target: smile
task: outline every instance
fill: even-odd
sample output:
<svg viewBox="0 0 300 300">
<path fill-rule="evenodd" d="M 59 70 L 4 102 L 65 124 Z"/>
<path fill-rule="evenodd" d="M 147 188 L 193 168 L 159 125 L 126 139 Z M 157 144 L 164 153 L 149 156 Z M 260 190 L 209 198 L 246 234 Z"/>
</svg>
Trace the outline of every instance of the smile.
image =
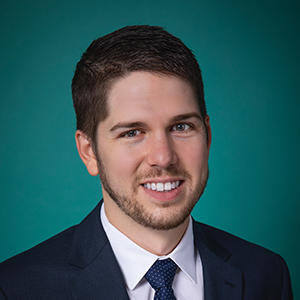
<svg viewBox="0 0 300 300">
<path fill-rule="evenodd" d="M 166 182 L 165 183 L 161 182 L 150 182 L 143 184 L 144 188 L 148 189 L 149 190 L 161 192 L 174 190 L 175 189 L 180 185 L 180 181 L 178 180 L 174 181 Z"/>
</svg>

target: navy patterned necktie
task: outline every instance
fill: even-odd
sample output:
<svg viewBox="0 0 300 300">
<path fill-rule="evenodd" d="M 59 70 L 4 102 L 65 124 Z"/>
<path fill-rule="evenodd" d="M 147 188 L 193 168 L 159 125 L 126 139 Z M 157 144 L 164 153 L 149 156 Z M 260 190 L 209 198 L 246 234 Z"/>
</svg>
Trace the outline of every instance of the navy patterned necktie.
<svg viewBox="0 0 300 300">
<path fill-rule="evenodd" d="M 176 300 L 173 291 L 172 287 L 172 283 L 174 278 L 177 267 L 176 263 L 169 258 L 162 260 L 157 260 L 151 267 L 146 274 L 145 277 L 155 291 L 154 300 Z"/>
</svg>

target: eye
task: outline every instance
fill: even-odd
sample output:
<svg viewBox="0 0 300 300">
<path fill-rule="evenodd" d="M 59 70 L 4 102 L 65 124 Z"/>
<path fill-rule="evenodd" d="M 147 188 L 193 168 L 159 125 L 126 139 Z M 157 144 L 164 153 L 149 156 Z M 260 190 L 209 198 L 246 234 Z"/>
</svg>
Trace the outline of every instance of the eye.
<svg viewBox="0 0 300 300">
<path fill-rule="evenodd" d="M 192 126 L 186 123 L 177 123 L 179 124 L 175 124 L 172 128 L 172 131 L 177 131 L 182 132 L 190 130 L 192 127 Z"/>
<path fill-rule="evenodd" d="M 132 138 L 137 136 L 141 134 L 141 130 L 137 129 L 133 129 L 131 130 L 130 130 L 122 134 L 121 133 L 121 137 L 123 137 Z"/>
</svg>

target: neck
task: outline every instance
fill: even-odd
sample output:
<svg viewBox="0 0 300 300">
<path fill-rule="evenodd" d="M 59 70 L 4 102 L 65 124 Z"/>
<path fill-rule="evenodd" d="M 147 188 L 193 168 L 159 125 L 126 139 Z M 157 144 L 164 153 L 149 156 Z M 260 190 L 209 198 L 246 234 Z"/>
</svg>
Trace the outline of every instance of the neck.
<svg viewBox="0 0 300 300">
<path fill-rule="evenodd" d="M 161 256 L 166 255 L 170 253 L 174 250 L 181 240 L 188 226 L 189 222 L 189 217 L 183 223 L 176 227 L 172 229 L 166 230 L 158 230 L 143 226 L 134 221 L 133 219 L 128 216 L 116 205 L 114 201 L 104 201 L 105 205 L 104 204 L 105 213 L 109 222 L 121 232 L 125 235 L 135 243 L 146 250 L 156 255 Z"/>
</svg>

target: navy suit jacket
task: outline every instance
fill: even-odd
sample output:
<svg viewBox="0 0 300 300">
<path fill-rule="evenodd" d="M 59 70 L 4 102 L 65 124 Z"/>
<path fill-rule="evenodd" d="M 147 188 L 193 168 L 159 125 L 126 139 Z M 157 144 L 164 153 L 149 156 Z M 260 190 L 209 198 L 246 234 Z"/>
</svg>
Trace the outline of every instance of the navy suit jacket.
<svg viewBox="0 0 300 300">
<path fill-rule="evenodd" d="M 14 257 L 0 264 L 0 299 L 45 300 L 57 300 L 80 299 L 85 300 L 100 299 L 129 300 L 123 277 L 109 242 L 101 224 L 99 213 L 101 201 L 97 206 L 81 223 L 66 230 L 29 250 Z M 204 300 L 292 300 L 292 295 L 289 274 L 286 264 L 280 256 L 261 247 L 209 226 L 193 221 L 193 225 L 195 244 L 200 253 L 203 266 L 204 284 Z"/>
</svg>

